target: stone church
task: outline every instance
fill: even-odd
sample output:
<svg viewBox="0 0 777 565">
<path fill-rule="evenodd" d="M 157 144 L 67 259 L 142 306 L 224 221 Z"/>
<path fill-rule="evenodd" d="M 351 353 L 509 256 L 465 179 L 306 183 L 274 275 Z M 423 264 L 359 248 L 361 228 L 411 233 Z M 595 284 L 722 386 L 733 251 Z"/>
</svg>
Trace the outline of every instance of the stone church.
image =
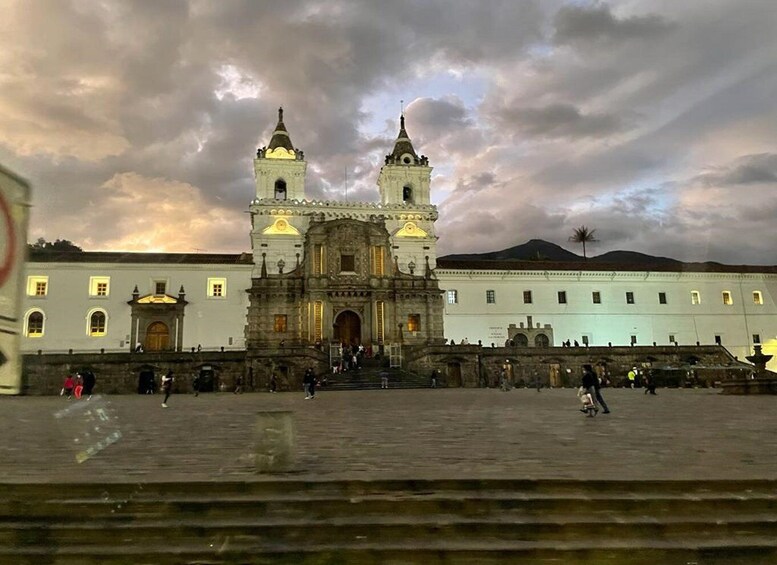
<svg viewBox="0 0 777 565">
<path fill-rule="evenodd" d="M 305 192 L 306 164 L 303 151 L 293 145 L 281 111 L 269 145 L 258 150 L 254 165 L 257 194 L 250 207 L 252 225 L 251 236 L 254 262 L 246 329 L 246 349 L 319 344 L 334 342 L 379 347 L 388 342 L 412 345 L 443 343 L 443 296 L 433 270 L 436 262 L 435 206 L 430 203 L 430 168 L 427 157 L 417 154 L 405 129 L 404 116 L 400 117 L 400 130 L 392 152 L 387 155 L 378 177 L 380 203 L 310 202 Z"/>
</svg>

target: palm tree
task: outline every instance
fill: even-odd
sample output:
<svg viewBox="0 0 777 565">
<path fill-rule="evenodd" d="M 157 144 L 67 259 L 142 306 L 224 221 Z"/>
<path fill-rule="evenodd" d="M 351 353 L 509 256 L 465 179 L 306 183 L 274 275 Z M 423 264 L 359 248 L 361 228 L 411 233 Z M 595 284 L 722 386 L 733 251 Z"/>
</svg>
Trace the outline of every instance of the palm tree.
<svg viewBox="0 0 777 565">
<path fill-rule="evenodd" d="M 598 241 L 594 235 L 597 229 L 589 229 L 584 225 L 577 228 L 573 229 L 573 235 L 569 237 L 569 241 L 582 244 L 584 257 L 587 261 L 586 248 L 586 243 Z"/>
</svg>

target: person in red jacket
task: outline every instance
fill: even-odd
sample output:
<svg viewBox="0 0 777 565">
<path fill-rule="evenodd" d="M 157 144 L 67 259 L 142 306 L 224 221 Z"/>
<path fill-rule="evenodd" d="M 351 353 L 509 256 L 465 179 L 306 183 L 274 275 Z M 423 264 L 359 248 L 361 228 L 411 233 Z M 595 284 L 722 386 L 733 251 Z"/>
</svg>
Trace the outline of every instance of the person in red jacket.
<svg viewBox="0 0 777 565">
<path fill-rule="evenodd" d="M 60 395 L 66 395 L 68 400 L 70 400 L 72 395 L 75 384 L 72 375 L 68 374 L 64 382 Z"/>
</svg>

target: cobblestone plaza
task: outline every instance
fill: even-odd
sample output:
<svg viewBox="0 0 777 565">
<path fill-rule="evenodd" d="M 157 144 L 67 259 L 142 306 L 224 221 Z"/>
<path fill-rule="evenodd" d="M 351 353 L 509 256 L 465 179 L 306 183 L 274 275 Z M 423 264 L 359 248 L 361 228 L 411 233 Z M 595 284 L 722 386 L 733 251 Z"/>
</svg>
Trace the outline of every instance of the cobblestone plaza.
<svg viewBox="0 0 777 565">
<path fill-rule="evenodd" d="M 777 474 L 777 413 L 772 396 L 721 396 L 716 389 L 659 389 L 657 396 L 644 395 L 642 390 L 608 389 L 602 391 L 613 413 L 586 419 L 579 411 L 574 389 L 518 389 L 507 392 L 491 389 L 388 390 L 319 393 L 314 401 L 305 401 L 303 393 L 173 395 L 169 409 L 162 409 L 160 395 L 95 396 L 92 400 L 67 400 L 61 397 L 21 397 L 0 399 L 5 451 L 0 467 L 5 482 L 87 482 L 134 481 L 307 479 L 480 478 L 672 479 L 773 479 Z M 280 475 L 259 475 L 253 470 L 256 413 L 266 410 L 291 410 L 296 436 L 294 470 Z"/>
</svg>

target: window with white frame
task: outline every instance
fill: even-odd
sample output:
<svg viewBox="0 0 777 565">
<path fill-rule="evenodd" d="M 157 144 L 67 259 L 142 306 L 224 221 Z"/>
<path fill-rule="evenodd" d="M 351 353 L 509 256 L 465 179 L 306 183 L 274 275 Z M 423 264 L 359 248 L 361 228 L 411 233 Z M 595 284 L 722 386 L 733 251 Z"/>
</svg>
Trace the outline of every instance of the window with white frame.
<svg viewBox="0 0 777 565">
<path fill-rule="evenodd" d="M 733 303 L 732 295 L 730 291 L 723 291 L 722 294 L 722 301 L 724 305 L 732 305 Z"/>
<path fill-rule="evenodd" d="M 35 297 L 47 297 L 49 277 L 47 276 L 27 276 L 27 295 Z"/>
<path fill-rule="evenodd" d="M 597 304 L 601 304 L 601 292 L 599 291 L 592 291 L 592 303 Z"/>
<path fill-rule="evenodd" d="M 44 336 L 44 328 L 45 318 L 43 312 L 39 310 L 31 310 L 26 314 L 24 322 L 24 336 L 34 338 Z"/>
<path fill-rule="evenodd" d="M 691 292 L 691 302 L 693 305 L 697 305 L 701 304 L 701 299 L 700 292 L 695 290 L 694 290 L 692 291 Z"/>
<path fill-rule="evenodd" d="M 524 290 L 523 293 L 523 302 L 526 304 L 531 304 L 533 301 L 532 291 L 530 290 Z"/>
<path fill-rule="evenodd" d="M 156 279 L 153 282 L 154 295 L 165 295 L 167 291 L 167 279 Z"/>
<path fill-rule="evenodd" d="M 225 298 L 227 290 L 227 282 L 225 278 L 208 278 L 207 283 L 207 296 L 213 298 Z"/>
<path fill-rule="evenodd" d="M 753 334 L 752 336 L 752 340 L 754 344 L 759 344 L 761 343 L 761 339 L 760 334 Z"/>
<path fill-rule="evenodd" d="M 94 297 L 105 297 L 109 296 L 110 286 L 110 277 L 106 276 L 92 276 L 89 281 L 89 296 Z"/>
<path fill-rule="evenodd" d="M 87 319 L 87 335 L 94 337 L 102 337 L 106 335 L 107 331 L 107 313 L 103 310 L 94 310 L 89 312 Z"/>
<path fill-rule="evenodd" d="M 626 302 L 628 304 L 633 304 L 635 303 L 634 294 L 633 292 L 629 291 L 628 290 L 625 294 Z"/>
<path fill-rule="evenodd" d="M 457 290 L 447 290 L 446 294 L 447 298 L 447 303 L 450 304 L 457 304 L 458 302 L 458 295 Z"/>
<path fill-rule="evenodd" d="M 753 294 L 753 303 L 757 305 L 763 305 L 763 296 L 761 292 L 762 291 L 753 291 L 752 296 Z"/>
<path fill-rule="evenodd" d="M 495 302 L 495 290 L 486 290 L 486 303 L 489 304 L 494 304 Z"/>
<path fill-rule="evenodd" d="M 558 291 L 557 293 L 558 303 L 561 304 L 566 304 L 567 302 L 567 296 L 566 291 Z"/>
<path fill-rule="evenodd" d="M 667 304 L 667 297 L 666 292 L 659 292 L 658 295 L 658 302 L 663 305 Z"/>
</svg>

